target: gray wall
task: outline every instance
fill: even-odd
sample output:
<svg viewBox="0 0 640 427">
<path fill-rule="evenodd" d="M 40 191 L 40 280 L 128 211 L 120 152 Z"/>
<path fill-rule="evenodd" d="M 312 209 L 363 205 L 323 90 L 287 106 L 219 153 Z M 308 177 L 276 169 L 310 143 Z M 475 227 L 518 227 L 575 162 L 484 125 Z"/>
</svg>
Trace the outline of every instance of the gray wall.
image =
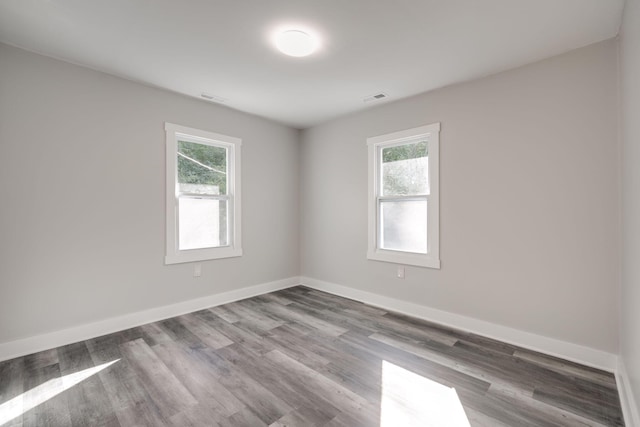
<svg viewBox="0 0 640 427">
<path fill-rule="evenodd" d="M 0 239 L 0 343 L 11 340 L 300 274 L 332 282 L 615 353 L 618 349 L 619 215 L 619 168 L 616 41 L 608 41 L 519 69 L 388 104 L 299 132 L 266 120 L 0 45 Z M 192 279 L 192 264 L 164 266 L 164 120 L 243 138 L 243 257 L 203 263 L 203 278 Z M 395 279 L 395 265 L 366 260 L 366 137 L 441 121 L 441 271 L 408 266 L 406 280 Z M 625 349 L 631 370 L 637 380 L 638 345 L 630 339 Z M 627 271 L 628 283 L 637 283 L 637 272 Z M 626 325 L 638 325 L 638 319 L 628 318 Z M 625 212 L 640 204 L 636 198 Z M 639 242 L 625 239 L 628 246 Z"/>
<path fill-rule="evenodd" d="M 299 275 L 298 244 L 298 131 L 272 122 L 215 105 L 159 90 L 9 47 L 0 44 L 0 338 L 2 342 L 274 280 Z M 244 257 L 204 262 L 202 278 L 193 279 L 193 264 L 164 266 L 165 192 L 165 121 L 242 138 L 243 234 Z"/>
<path fill-rule="evenodd" d="M 619 165 L 617 81 L 617 42 L 611 40 L 525 67 L 385 105 L 303 131 L 301 153 L 301 273 L 306 276 L 396 298 L 546 336 L 614 353 L 618 350 L 619 216 Z M 441 121 L 441 270 L 407 267 L 405 280 L 395 279 L 396 265 L 367 260 L 367 137 Z"/>
<path fill-rule="evenodd" d="M 623 123 L 622 130 L 623 173 L 622 178 L 623 253 L 622 262 L 622 303 L 621 358 L 627 370 L 636 400 L 636 406 L 640 409 L 640 2 L 636 0 L 627 0 L 621 38 L 622 108 Z"/>
</svg>

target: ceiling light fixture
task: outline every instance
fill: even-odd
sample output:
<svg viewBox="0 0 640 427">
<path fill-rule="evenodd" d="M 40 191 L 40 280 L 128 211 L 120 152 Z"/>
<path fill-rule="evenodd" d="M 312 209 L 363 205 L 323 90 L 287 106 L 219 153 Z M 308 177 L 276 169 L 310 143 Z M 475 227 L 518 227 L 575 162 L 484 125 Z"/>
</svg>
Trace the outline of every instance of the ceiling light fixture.
<svg viewBox="0 0 640 427">
<path fill-rule="evenodd" d="M 276 47 L 283 53 L 290 56 L 299 57 L 308 56 L 316 50 L 318 46 L 317 40 L 309 34 L 300 30 L 288 30 L 280 33 L 276 36 L 275 41 Z"/>
</svg>

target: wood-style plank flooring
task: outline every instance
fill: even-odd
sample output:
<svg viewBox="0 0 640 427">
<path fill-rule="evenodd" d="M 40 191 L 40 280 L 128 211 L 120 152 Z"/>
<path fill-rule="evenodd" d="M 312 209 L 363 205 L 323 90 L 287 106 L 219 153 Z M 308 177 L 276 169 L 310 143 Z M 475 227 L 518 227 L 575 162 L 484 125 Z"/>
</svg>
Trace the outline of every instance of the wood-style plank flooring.
<svg viewBox="0 0 640 427">
<path fill-rule="evenodd" d="M 383 310 L 304 287 L 295 287 L 127 330 L 0 363 L 0 425 L 15 426 L 244 426 L 378 426 L 382 427 L 437 426 L 455 427 L 464 425 L 488 427 L 517 426 L 623 426 L 615 380 L 611 374 L 502 343 Z"/>
</svg>

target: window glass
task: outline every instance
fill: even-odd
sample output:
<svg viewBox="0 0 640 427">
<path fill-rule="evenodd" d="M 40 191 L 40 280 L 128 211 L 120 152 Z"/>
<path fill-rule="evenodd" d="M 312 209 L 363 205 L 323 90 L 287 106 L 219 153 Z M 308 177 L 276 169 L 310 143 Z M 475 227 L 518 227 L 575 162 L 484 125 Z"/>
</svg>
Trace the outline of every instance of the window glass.
<svg viewBox="0 0 640 427">
<path fill-rule="evenodd" d="M 399 201 L 381 201 L 380 212 L 381 219 L 380 224 L 380 246 L 382 249 L 425 254 L 427 253 L 427 200 L 401 200 Z"/>
<path fill-rule="evenodd" d="M 224 246 L 228 246 L 227 221 L 227 201 L 206 198 L 184 197 L 179 197 L 179 250 L 185 250 Z"/>
<path fill-rule="evenodd" d="M 178 150 L 177 154 L 178 170 L 178 182 L 180 186 L 179 192 L 203 194 L 227 194 L 227 149 L 223 147 L 214 146 L 185 141 L 178 141 Z"/>
<path fill-rule="evenodd" d="M 432 124 L 367 138 L 369 166 L 369 182 L 368 243 L 367 258 L 371 260 L 434 268 L 440 268 L 439 249 L 439 142 L 440 123 Z"/>
<path fill-rule="evenodd" d="M 381 159 L 382 163 L 381 196 L 429 194 L 428 181 L 428 145 L 426 140 L 418 142 L 383 148 Z"/>
<path fill-rule="evenodd" d="M 166 141 L 166 248 L 165 264 L 172 264 L 242 256 L 241 237 L 241 151 L 242 139 L 170 123 L 165 123 Z"/>
<path fill-rule="evenodd" d="M 179 140 L 177 154 L 179 197 L 178 207 L 179 235 L 179 250 L 184 250 L 208 248 L 224 246 L 228 244 L 227 202 L 226 198 L 214 197 L 227 195 L 227 148 Z"/>
</svg>

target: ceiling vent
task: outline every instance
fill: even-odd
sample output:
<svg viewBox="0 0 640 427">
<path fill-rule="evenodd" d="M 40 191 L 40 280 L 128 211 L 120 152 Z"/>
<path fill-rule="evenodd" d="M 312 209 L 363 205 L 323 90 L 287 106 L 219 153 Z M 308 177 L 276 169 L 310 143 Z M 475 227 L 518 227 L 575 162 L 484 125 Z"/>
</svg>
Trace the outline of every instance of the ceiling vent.
<svg viewBox="0 0 640 427">
<path fill-rule="evenodd" d="M 364 98 L 363 101 L 366 102 L 377 101 L 388 98 L 388 95 L 384 93 L 377 93 L 379 94 L 372 95 Z"/>
<path fill-rule="evenodd" d="M 215 102 L 218 103 L 225 103 L 227 100 L 224 98 L 223 98 L 213 95 L 206 93 L 201 93 L 201 97 L 209 101 Z"/>
</svg>

